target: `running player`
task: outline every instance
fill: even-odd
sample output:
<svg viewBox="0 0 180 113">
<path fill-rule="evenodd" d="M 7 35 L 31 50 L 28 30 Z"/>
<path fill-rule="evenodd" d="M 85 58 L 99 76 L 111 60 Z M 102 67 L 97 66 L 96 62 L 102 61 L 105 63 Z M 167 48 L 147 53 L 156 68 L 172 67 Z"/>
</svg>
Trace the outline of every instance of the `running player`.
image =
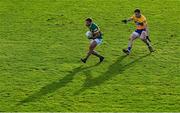
<svg viewBox="0 0 180 113">
<path fill-rule="evenodd" d="M 140 37 L 141 40 L 147 45 L 150 52 L 154 52 L 153 48 L 152 47 L 150 42 L 151 42 L 149 38 L 149 33 L 147 25 L 146 17 L 143 15 L 141 13 L 140 9 L 136 9 L 134 12 L 134 14 L 131 18 L 124 20 L 121 21 L 124 22 L 126 24 L 127 22 L 134 21 L 136 25 L 136 29 L 135 32 L 132 33 L 129 39 L 128 49 L 127 47 L 127 49 L 123 49 L 123 52 L 127 54 L 128 55 L 130 54 L 132 47 L 133 42 L 136 38 Z"/>
<path fill-rule="evenodd" d="M 86 63 L 86 62 L 90 56 L 92 54 L 98 57 L 101 63 L 104 59 L 104 57 L 99 54 L 94 50 L 96 47 L 96 46 L 101 44 L 103 39 L 102 38 L 102 34 L 98 26 L 94 23 L 93 22 L 91 18 L 87 18 L 85 21 L 86 26 L 88 27 L 91 32 L 92 32 L 93 36 L 94 37 L 90 38 L 92 40 L 89 47 L 89 50 L 86 57 L 83 59 L 80 60 L 84 63 Z"/>
</svg>

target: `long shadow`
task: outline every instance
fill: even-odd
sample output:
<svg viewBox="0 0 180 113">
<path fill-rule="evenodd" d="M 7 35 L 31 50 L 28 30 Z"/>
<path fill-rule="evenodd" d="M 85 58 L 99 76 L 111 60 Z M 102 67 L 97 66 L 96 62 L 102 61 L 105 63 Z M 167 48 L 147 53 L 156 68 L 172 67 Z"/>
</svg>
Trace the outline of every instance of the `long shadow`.
<svg viewBox="0 0 180 113">
<path fill-rule="evenodd" d="M 18 105 L 24 104 L 25 103 L 32 102 L 37 100 L 43 96 L 56 91 L 57 90 L 64 87 L 73 80 L 74 76 L 80 72 L 87 70 L 88 70 L 101 64 L 99 62 L 98 64 L 87 67 L 82 68 L 84 67 L 81 66 L 77 67 L 78 68 L 73 69 L 71 73 L 66 75 L 66 76 L 58 81 L 53 82 L 43 87 L 37 92 L 31 95 L 18 103 Z"/>
<path fill-rule="evenodd" d="M 74 95 L 77 95 L 81 93 L 86 90 L 96 86 L 98 86 L 109 80 L 115 76 L 119 74 L 123 73 L 123 71 L 124 71 L 132 66 L 133 66 L 133 64 L 146 57 L 150 55 L 151 54 L 147 54 L 143 56 L 142 56 L 127 64 L 123 65 L 122 62 L 125 57 L 126 59 L 126 56 L 122 56 L 118 58 L 116 62 L 109 66 L 108 70 L 107 71 L 96 78 L 92 78 L 91 75 L 86 74 L 87 76 L 87 77 L 83 85 L 82 84 L 82 88 L 74 93 Z"/>
</svg>

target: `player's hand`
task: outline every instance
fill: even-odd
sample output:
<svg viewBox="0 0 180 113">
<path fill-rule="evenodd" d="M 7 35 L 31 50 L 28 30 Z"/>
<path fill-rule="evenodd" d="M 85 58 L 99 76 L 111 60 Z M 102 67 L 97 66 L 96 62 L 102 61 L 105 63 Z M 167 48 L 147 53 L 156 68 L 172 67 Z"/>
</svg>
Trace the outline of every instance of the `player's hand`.
<svg viewBox="0 0 180 113">
<path fill-rule="evenodd" d="M 122 20 L 123 23 L 127 24 L 127 20 Z"/>
</svg>

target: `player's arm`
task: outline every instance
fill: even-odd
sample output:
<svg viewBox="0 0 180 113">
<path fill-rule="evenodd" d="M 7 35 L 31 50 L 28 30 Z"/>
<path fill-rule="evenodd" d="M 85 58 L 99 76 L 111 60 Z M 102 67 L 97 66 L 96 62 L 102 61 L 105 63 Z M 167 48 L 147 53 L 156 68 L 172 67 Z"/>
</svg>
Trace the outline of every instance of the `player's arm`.
<svg viewBox="0 0 180 113">
<path fill-rule="evenodd" d="M 101 35 L 99 28 L 95 28 L 93 31 L 93 37 L 90 39 L 95 39 Z"/>
<path fill-rule="evenodd" d="M 98 30 L 94 32 L 93 35 L 92 39 L 95 39 L 100 36 L 100 31 Z"/>
<path fill-rule="evenodd" d="M 131 18 L 127 19 L 121 21 L 126 24 L 128 22 L 132 21 L 133 19 L 134 18 Z"/>
</svg>

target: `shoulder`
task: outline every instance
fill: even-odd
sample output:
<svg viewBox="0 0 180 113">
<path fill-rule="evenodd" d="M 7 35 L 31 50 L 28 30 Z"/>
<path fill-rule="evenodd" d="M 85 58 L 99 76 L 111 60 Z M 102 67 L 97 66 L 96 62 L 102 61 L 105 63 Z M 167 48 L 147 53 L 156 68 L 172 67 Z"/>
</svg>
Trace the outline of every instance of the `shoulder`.
<svg viewBox="0 0 180 113">
<path fill-rule="evenodd" d="M 144 15 L 140 15 L 142 16 L 142 19 L 146 20 L 146 17 Z"/>
<path fill-rule="evenodd" d="M 98 27 L 97 24 L 93 23 L 92 24 L 93 29 L 94 28 Z"/>
<path fill-rule="evenodd" d="M 94 31 L 98 30 L 100 28 L 94 23 L 93 22 L 90 28 L 91 29 Z"/>
</svg>

